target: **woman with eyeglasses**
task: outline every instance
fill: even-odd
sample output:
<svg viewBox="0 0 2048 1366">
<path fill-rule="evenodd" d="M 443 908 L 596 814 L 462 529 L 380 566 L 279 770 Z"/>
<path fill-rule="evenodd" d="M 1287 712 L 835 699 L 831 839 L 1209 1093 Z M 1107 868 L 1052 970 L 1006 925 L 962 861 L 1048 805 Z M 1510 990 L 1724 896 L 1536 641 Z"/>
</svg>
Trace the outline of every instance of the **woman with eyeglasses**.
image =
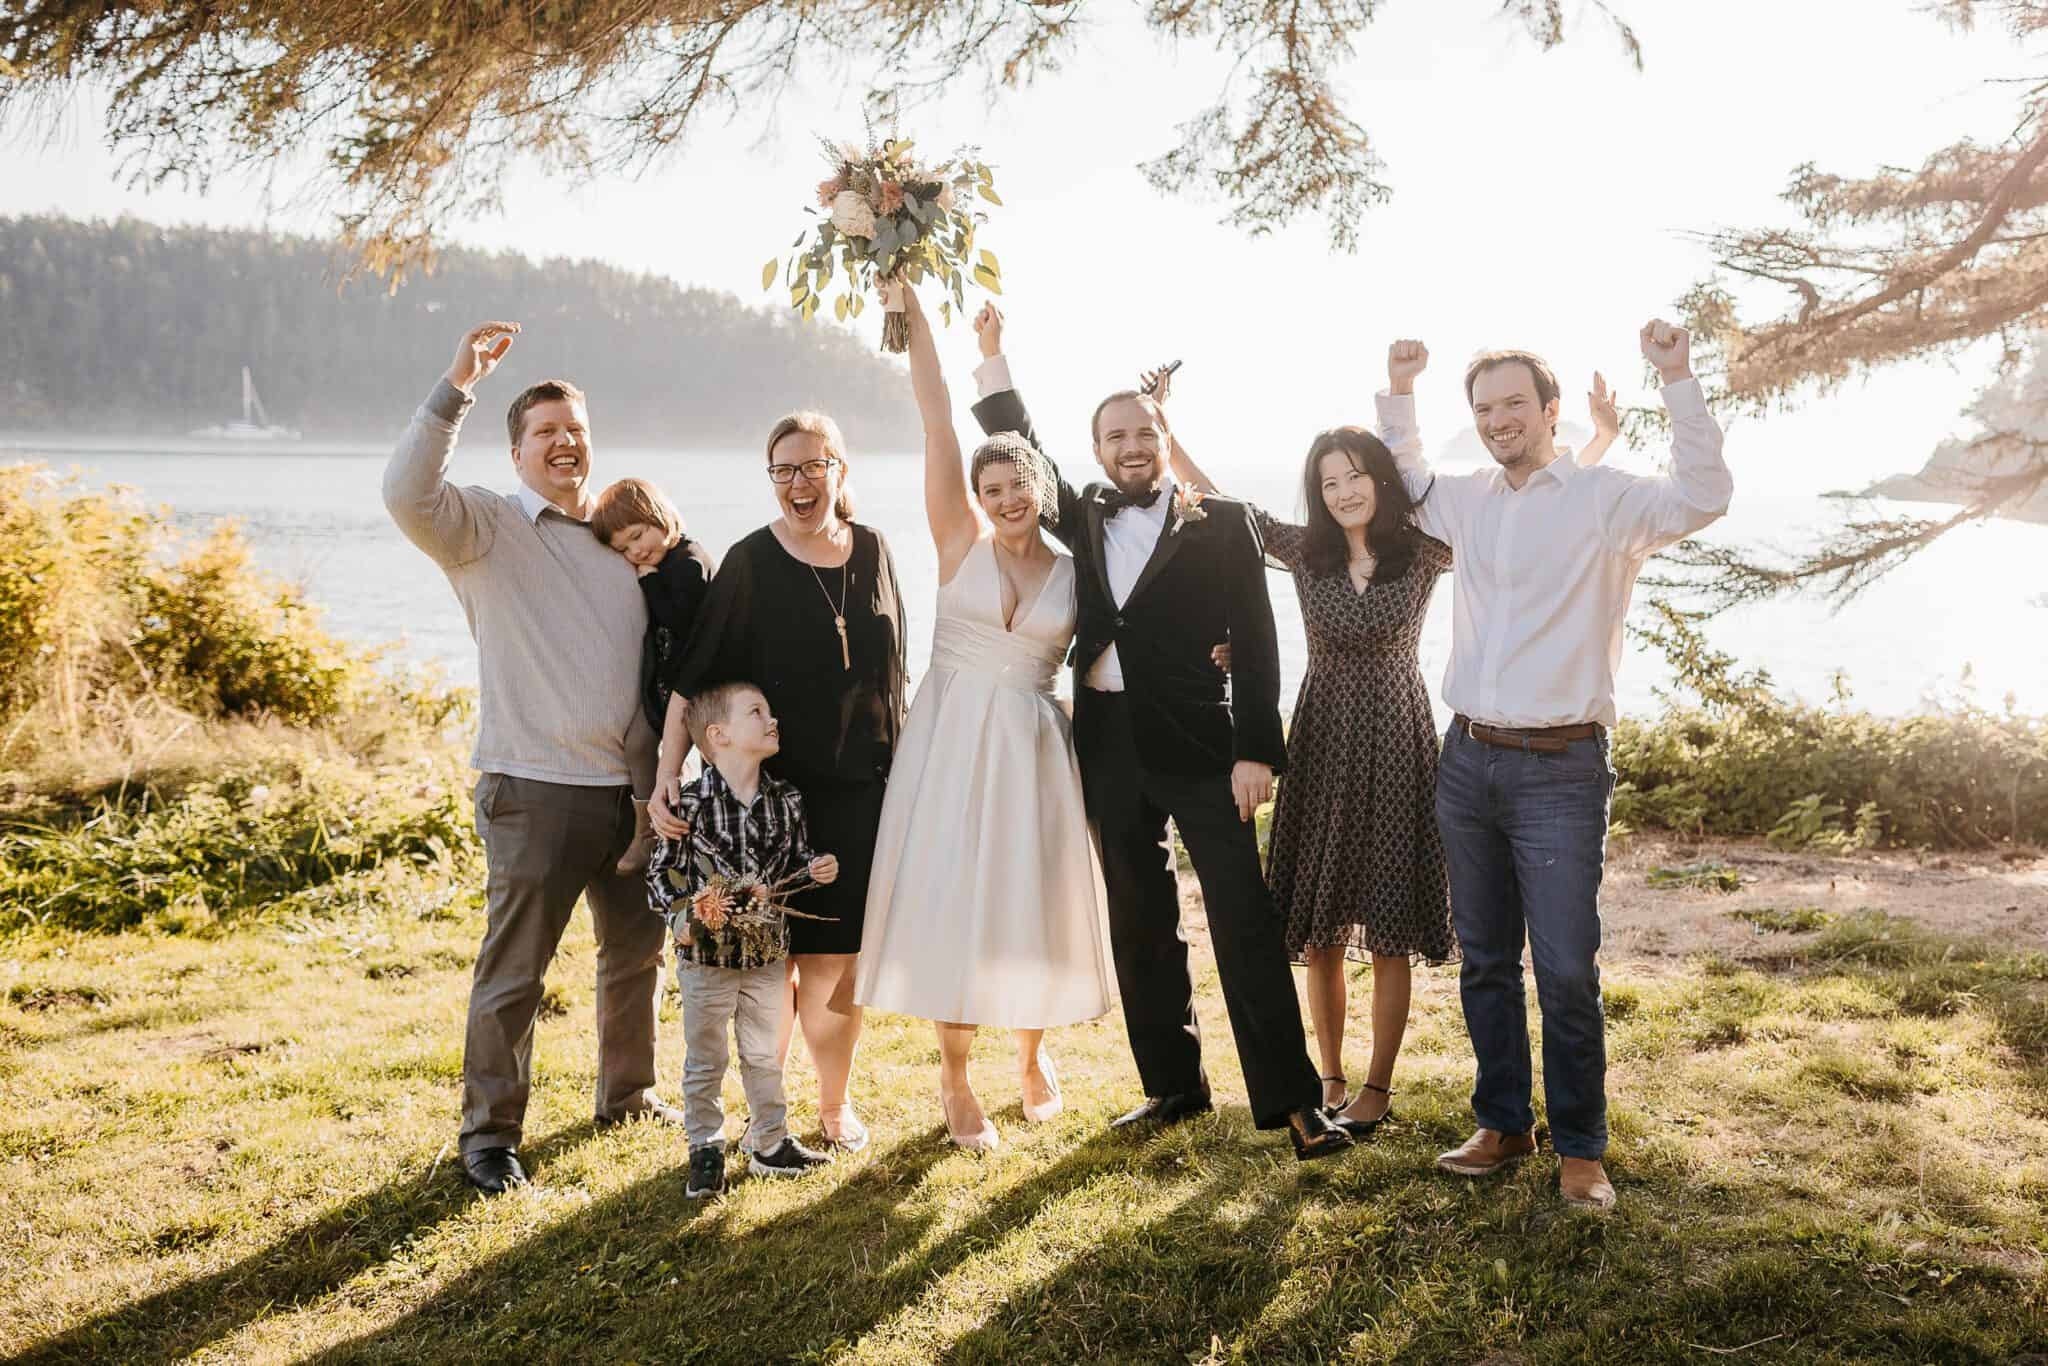
<svg viewBox="0 0 2048 1366">
<path fill-rule="evenodd" d="M 906 710 L 905 632 L 897 576 L 889 547 L 878 531 L 854 521 L 845 443 L 835 422 L 819 412 L 795 412 L 776 422 L 766 442 L 768 478 L 782 515 L 732 546 L 712 582 L 676 683 L 681 695 L 727 680 L 746 680 L 761 688 L 780 727 L 781 750 L 765 767 L 803 796 L 812 845 L 837 855 L 841 872 L 834 884 L 803 892 L 795 906 L 807 916 L 789 922 L 794 1017 L 785 1017 L 781 1048 L 786 1057 L 792 1023 L 800 1026 L 819 1081 L 819 1123 L 829 1144 L 857 1152 L 869 1139 L 847 1093 L 862 1021 L 853 978 L 885 785 Z M 672 839 L 684 833 L 668 806 L 688 745 L 664 746 L 651 815 L 658 831 Z"/>
</svg>

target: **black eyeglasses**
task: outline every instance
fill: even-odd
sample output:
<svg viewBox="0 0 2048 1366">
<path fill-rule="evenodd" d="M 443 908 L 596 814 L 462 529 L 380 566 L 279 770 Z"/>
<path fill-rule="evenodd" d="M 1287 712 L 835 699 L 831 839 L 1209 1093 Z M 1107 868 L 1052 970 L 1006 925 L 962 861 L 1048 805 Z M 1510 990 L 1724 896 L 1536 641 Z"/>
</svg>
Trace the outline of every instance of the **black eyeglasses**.
<svg viewBox="0 0 2048 1366">
<path fill-rule="evenodd" d="M 814 482 L 822 481 L 830 469 L 837 461 L 836 456 L 809 460 L 797 464 L 775 463 L 767 465 L 767 473 L 772 482 L 779 485 L 786 485 L 792 483 L 799 470 L 807 480 Z"/>
</svg>

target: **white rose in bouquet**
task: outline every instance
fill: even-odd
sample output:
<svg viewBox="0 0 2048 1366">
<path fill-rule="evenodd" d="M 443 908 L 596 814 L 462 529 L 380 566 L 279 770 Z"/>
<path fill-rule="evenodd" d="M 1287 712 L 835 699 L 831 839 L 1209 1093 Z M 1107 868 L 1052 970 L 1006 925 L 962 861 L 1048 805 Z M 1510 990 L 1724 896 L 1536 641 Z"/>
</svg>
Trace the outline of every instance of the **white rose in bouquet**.
<svg viewBox="0 0 2048 1366">
<path fill-rule="evenodd" d="M 835 228 L 845 235 L 862 238 L 872 238 L 876 225 L 875 212 L 863 196 L 851 189 L 838 194 L 833 202 L 831 220 Z"/>
</svg>

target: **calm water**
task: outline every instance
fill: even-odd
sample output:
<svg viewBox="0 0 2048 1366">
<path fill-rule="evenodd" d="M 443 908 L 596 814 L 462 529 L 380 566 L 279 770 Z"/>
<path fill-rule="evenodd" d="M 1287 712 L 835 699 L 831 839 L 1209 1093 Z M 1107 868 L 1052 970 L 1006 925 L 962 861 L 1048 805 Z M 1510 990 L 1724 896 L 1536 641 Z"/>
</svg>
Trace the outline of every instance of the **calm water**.
<svg viewBox="0 0 2048 1366">
<path fill-rule="evenodd" d="M 199 530 L 221 517 L 238 518 L 266 567 L 305 584 L 334 632 L 367 641 L 398 641 L 406 658 L 439 661 L 452 679 L 474 680 L 475 658 L 464 620 L 440 571 L 397 533 L 382 509 L 378 483 L 387 448 L 297 445 L 228 450 L 199 440 L 132 443 L 0 439 L 0 461 L 32 457 L 77 470 L 91 484 L 130 484 L 151 504 L 170 504 L 180 525 Z M 1977 697 L 1994 706 L 2010 691 L 2024 710 L 2048 712 L 2048 612 L 2040 603 L 2048 560 L 2048 527 L 1998 524 L 1961 529 L 1838 613 L 1814 602 L 1773 603 L 1732 612 L 1710 627 L 1712 641 L 1747 665 L 1764 665 L 1782 688 L 1822 700 L 1837 669 L 1847 671 L 1859 702 L 1895 714 L 1917 709 L 1930 690 L 1951 690 L 1970 672 Z M 633 474 L 653 479 L 678 499 L 693 534 L 716 552 L 775 515 L 758 452 L 683 452 L 605 447 L 596 465 L 603 480 Z M 860 516 L 890 537 L 911 615 L 912 668 L 921 673 L 929 652 L 937 564 L 923 522 L 918 457 L 867 455 L 854 464 Z M 1820 499 L 1739 492 L 1734 511 L 1709 534 L 1715 538 L 1797 544 L 1803 528 L 1830 524 L 1837 506 Z M 1268 576 L 1280 634 L 1289 706 L 1306 656 L 1292 583 L 1277 572 Z M 1648 710 L 1668 675 L 1660 658 L 1631 648 L 1620 677 L 1623 709 Z M 1294 494 L 1288 470 L 1218 470 L 1235 491 L 1293 516 Z M 454 478 L 508 489 L 513 483 L 503 447 L 471 441 L 457 453 Z M 1433 692 L 1440 683 L 1451 633 L 1448 587 L 1438 591 L 1423 639 L 1422 666 Z"/>
</svg>

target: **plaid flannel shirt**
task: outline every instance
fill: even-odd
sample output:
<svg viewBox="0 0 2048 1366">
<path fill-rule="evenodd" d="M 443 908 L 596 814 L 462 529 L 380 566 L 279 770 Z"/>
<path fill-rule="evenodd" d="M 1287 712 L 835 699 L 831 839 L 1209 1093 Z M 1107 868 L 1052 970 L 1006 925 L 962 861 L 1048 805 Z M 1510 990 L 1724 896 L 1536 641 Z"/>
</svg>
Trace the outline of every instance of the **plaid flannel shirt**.
<svg viewBox="0 0 2048 1366">
<path fill-rule="evenodd" d="M 735 953 L 718 954 L 717 945 L 684 943 L 679 936 L 690 914 L 691 899 L 705 882 L 701 870 L 706 862 L 728 877 L 753 876 L 771 884 L 797 873 L 808 881 L 808 867 L 813 858 L 800 794 L 793 785 L 762 772 L 754 801 L 744 805 L 716 767 L 707 762 L 696 782 L 684 788 L 674 810 L 692 833 L 686 840 L 659 839 L 647 871 L 651 905 L 670 924 L 678 958 L 708 966 L 753 967 L 759 962 L 728 961 Z M 782 935 L 783 953 L 765 961 L 775 961 L 787 952 L 786 923 Z"/>
</svg>

